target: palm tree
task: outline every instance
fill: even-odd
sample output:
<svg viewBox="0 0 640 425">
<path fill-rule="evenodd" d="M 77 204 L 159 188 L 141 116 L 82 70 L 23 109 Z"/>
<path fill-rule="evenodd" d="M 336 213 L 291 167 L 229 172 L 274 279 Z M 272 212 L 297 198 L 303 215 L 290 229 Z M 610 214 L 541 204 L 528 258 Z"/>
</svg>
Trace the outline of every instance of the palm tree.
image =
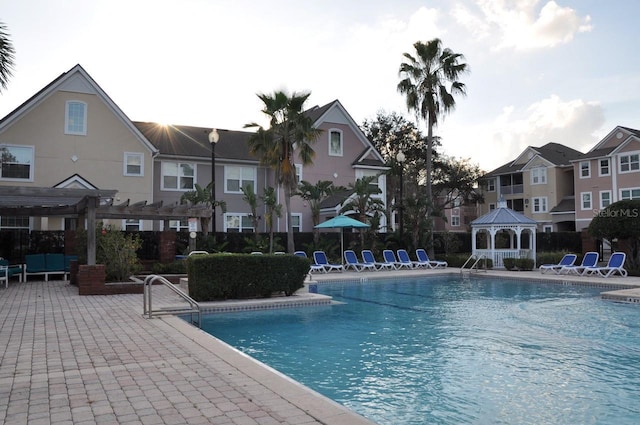
<svg viewBox="0 0 640 425">
<path fill-rule="evenodd" d="M 385 209 L 384 203 L 378 196 L 381 192 L 380 188 L 372 183 L 379 178 L 376 176 L 367 176 L 359 179 L 354 183 L 349 183 L 349 190 L 353 192 L 352 196 L 348 200 L 341 209 L 341 213 L 354 212 L 358 220 L 365 223 L 369 222 L 369 216 L 373 216 L 377 213 L 384 213 Z M 361 246 L 364 246 L 364 235 L 360 228 Z"/>
<path fill-rule="evenodd" d="M 407 109 L 414 112 L 417 119 L 421 118 L 426 121 L 427 129 L 426 170 L 425 182 L 428 200 L 432 200 L 432 166 L 433 128 L 437 125 L 439 117 L 447 114 L 455 108 L 455 102 L 454 95 L 466 95 L 466 85 L 457 79 L 469 71 L 466 63 L 461 62 L 464 58 L 463 54 L 454 53 L 448 48 L 442 48 L 442 43 L 440 39 L 436 38 L 425 43 L 419 41 L 413 44 L 417 56 L 407 53 L 402 54 L 407 60 L 400 65 L 399 74 L 402 79 L 397 86 L 398 91 L 406 96 Z M 429 246 L 430 254 L 433 255 L 433 247 Z M 429 210 L 427 216 L 431 215 Z"/>
<path fill-rule="evenodd" d="M 252 184 L 247 184 L 241 188 L 243 195 L 243 199 L 249 206 L 251 211 L 251 215 L 252 225 L 254 229 L 254 239 L 257 243 L 259 238 L 258 227 L 258 219 L 257 212 L 258 202 L 258 198 L 254 191 Z"/>
<path fill-rule="evenodd" d="M 270 245 L 269 252 L 272 253 L 273 251 L 274 233 L 274 220 L 277 216 L 279 219 L 282 215 L 282 205 L 277 202 L 276 192 L 274 188 L 269 186 L 269 187 L 264 188 L 264 193 L 261 198 L 266 208 L 265 216 L 265 220 L 269 234 Z"/>
<path fill-rule="evenodd" d="M 194 190 L 186 192 L 181 196 L 180 203 L 183 204 L 195 205 L 204 204 L 208 207 L 212 207 L 211 187 L 214 182 L 210 182 L 205 188 L 196 183 Z M 209 232 L 209 224 L 212 218 L 213 217 L 201 217 L 200 220 L 201 228 L 204 236 L 207 236 Z M 226 201 L 215 200 L 216 207 L 220 207 L 224 214 L 226 211 Z"/>
<path fill-rule="evenodd" d="M 282 91 L 276 91 L 272 94 L 257 94 L 264 104 L 262 112 L 269 117 L 269 128 L 265 129 L 257 123 L 251 123 L 244 126 L 258 128 L 257 132 L 249 140 L 249 146 L 251 153 L 257 155 L 263 165 L 271 166 L 275 170 L 277 185 L 284 189 L 284 194 L 288 228 L 287 229 L 287 246 L 288 252 L 294 252 L 293 226 L 290 200 L 297 186 L 294 162 L 295 151 L 303 165 L 311 165 L 315 154 L 312 145 L 323 130 L 314 128 L 312 119 L 304 114 L 303 105 L 311 94 L 294 92 L 290 95 Z"/>
<path fill-rule="evenodd" d="M 11 77 L 14 66 L 14 57 L 15 51 L 9 36 L 6 25 L 0 21 L 0 86 L 3 90 L 7 88 L 9 77 Z"/>
<path fill-rule="evenodd" d="M 314 227 L 320 223 L 320 204 L 329 196 L 337 191 L 346 190 L 344 187 L 334 187 L 333 182 L 325 180 L 318 181 L 315 185 L 303 180 L 299 183 L 297 195 L 308 202 L 312 216 L 312 220 L 314 228 L 314 242 L 318 243 L 319 235 L 319 230 Z"/>
</svg>

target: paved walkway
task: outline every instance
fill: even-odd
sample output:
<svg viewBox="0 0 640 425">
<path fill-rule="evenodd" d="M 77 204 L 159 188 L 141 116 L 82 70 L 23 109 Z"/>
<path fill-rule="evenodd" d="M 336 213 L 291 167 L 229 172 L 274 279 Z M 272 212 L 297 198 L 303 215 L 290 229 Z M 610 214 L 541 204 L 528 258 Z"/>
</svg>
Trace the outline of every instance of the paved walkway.
<svg viewBox="0 0 640 425">
<path fill-rule="evenodd" d="M 37 425 L 42 424 L 233 424 L 244 425 L 299 424 L 354 425 L 371 423 L 340 405 L 280 374 L 175 317 L 142 318 L 142 295 L 79 296 L 76 288 L 63 281 L 44 282 L 11 283 L 8 289 L 0 289 L 0 423 Z M 612 284 L 640 287 L 640 278 L 591 278 L 559 276 L 529 272 L 489 271 L 486 275 L 551 280 L 561 283 L 572 281 L 605 288 Z M 435 270 L 319 274 L 314 276 L 317 281 L 363 279 L 409 275 L 443 273 Z M 170 291 L 154 286 L 154 307 L 176 305 L 180 302 Z M 627 289 L 639 297 L 640 289 Z M 444 273 L 457 273 L 457 269 L 448 268 Z"/>
<path fill-rule="evenodd" d="M 13 425 L 66 424 L 236 424 L 240 425 L 303 424 L 371 424 L 365 419 L 233 349 L 172 315 L 148 320 L 142 317 L 142 295 L 79 296 L 76 288 L 63 281 L 11 283 L 8 289 L 0 289 L 0 422 Z M 175 302 L 169 292 L 154 288 L 154 304 Z"/>
</svg>

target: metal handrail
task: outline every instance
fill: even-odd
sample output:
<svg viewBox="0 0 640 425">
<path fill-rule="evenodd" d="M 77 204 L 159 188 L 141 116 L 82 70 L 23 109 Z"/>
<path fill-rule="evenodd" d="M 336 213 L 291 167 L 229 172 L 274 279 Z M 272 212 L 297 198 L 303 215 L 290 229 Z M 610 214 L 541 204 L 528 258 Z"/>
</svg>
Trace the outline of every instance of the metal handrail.
<svg viewBox="0 0 640 425">
<path fill-rule="evenodd" d="M 465 268 L 469 262 L 473 259 L 475 259 L 475 262 L 468 268 L 469 272 L 475 268 L 477 272 L 481 270 L 477 267 L 476 267 L 481 260 L 486 259 L 486 257 L 483 253 L 479 256 L 474 255 L 476 254 L 472 254 L 465 262 L 461 268 L 460 272 L 461 274 L 466 270 Z M 486 273 L 487 270 L 486 263 L 485 261 L 483 269 Z"/>
<path fill-rule="evenodd" d="M 199 304 L 187 294 L 165 278 L 158 275 L 149 275 L 144 279 L 143 308 L 143 315 L 147 316 L 147 318 L 151 318 L 155 315 L 180 314 L 187 313 L 191 313 L 191 323 L 194 323 L 192 314 L 197 313 L 198 319 L 198 326 L 201 327 L 201 312 Z M 152 287 L 155 282 L 159 282 L 169 288 L 183 299 L 189 304 L 189 307 L 157 310 L 152 310 Z"/>
</svg>

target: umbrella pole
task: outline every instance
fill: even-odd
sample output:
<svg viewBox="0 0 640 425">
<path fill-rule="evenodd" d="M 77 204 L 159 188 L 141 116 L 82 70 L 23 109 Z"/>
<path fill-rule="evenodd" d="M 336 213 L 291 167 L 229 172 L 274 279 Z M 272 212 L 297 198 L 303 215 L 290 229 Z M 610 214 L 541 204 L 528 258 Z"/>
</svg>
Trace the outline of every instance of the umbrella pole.
<svg viewBox="0 0 640 425">
<path fill-rule="evenodd" d="M 344 271 L 344 242 L 343 233 L 343 229 L 341 226 L 340 230 L 341 234 L 340 236 L 341 240 L 341 261 L 342 267 L 343 265 L 342 271 Z"/>
</svg>

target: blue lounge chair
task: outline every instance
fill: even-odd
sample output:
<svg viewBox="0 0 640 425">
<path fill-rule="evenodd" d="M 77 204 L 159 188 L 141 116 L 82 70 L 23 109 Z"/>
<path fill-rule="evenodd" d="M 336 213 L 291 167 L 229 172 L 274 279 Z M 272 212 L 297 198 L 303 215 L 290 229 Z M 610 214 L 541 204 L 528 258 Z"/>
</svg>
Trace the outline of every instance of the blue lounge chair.
<svg viewBox="0 0 640 425">
<path fill-rule="evenodd" d="M 346 270 L 350 268 L 360 273 L 363 269 L 375 270 L 375 266 L 372 264 L 360 262 L 357 257 L 357 256 L 353 250 L 344 250 L 344 257 L 345 261 L 344 270 Z"/>
<path fill-rule="evenodd" d="M 427 253 L 425 249 L 420 248 L 416 250 L 416 256 L 419 263 L 426 265 L 426 267 L 433 269 L 438 268 L 444 268 L 448 267 L 448 263 L 446 261 L 430 260 Z"/>
<path fill-rule="evenodd" d="M 397 254 L 398 262 L 401 263 L 404 267 L 411 268 L 417 268 L 423 266 L 411 260 L 408 253 L 405 249 L 399 249 L 397 250 Z"/>
<path fill-rule="evenodd" d="M 544 264 L 539 267 L 540 272 L 543 274 L 547 272 L 552 272 L 556 274 L 560 274 L 561 269 L 564 267 L 573 266 L 577 258 L 577 254 L 565 254 L 559 263 L 555 264 Z"/>
<path fill-rule="evenodd" d="M 385 263 L 392 264 L 394 267 L 394 269 L 399 269 L 403 267 L 410 268 L 408 269 L 412 268 L 412 265 L 404 263 L 397 261 L 395 255 L 393 251 L 388 249 L 384 249 L 386 250 L 383 250 L 383 259 Z"/>
<path fill-rule="evenodd" d="M 325 272 L 325 270 L 323 266 L 317 264 L 311 263 L 310 266 L 310 271 L 311 273 L 319 271 L 321 272 Z M 305 251 L 296 251 L 295 250 L 294 255 L 308 259 L 308 257 Z"/>
<path fill-rule="evenodd" d="M 623 252 L 613 252 L 606 266 L 600 267 L 587 268 L 585 274 L 593 275 L 596 274 L 599 276 L 607 278 L 613 275 L 618 274 L 622 277 L 627 277 L 627 271 L 623 268 L 626 258 L 626 254 Z"/>
<path fill-rule="evenodd" d="M 373 253 L 371 250 L 362 250 L 361 254 L 363 263 L 368 264 L 372 264 L 376 270 L 389 269 L 395 269 L 395 265 L 383 262 L 377 262 Z"/>
<path fill-rule="evenodd" d="M 325 274 L 333 270 L 343 271 L 343 266 L 340 264 L 332 264 L 328 262 L 326 255 L 323 251 L 314 251 L 313 256 L 315 263 L 319 265 L 323 266 Z"/>
<path fill-rule="evenodd" d="M 590 269 L 596 268 L 599 256 L 597 252 L 587 252 L 583 258 L 580 265 L 567 266 L 563 266 L 558 274 L 568 274 L 583 275 L 588 274 Z"/>
</svg>

